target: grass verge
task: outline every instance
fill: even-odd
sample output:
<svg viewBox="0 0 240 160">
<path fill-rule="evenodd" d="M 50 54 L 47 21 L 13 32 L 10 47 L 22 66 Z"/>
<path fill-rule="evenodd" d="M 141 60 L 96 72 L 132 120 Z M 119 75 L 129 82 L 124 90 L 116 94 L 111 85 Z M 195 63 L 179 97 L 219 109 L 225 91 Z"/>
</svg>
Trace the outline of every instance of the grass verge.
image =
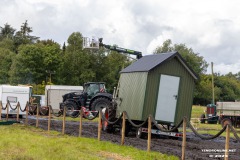
<svg viewBox="0 0 240 160">
<path fill-rule="evenodd" d="M 46 131 L 33 127 L 29 126 L 25 126 L 21 124 L 13 124 L 15 125 L 0 126 L 0 159 L 35 160 L 67 160 L 65 159 L 77 160 L 81 159 L 82 160 L 123 160 L 121 159 L 128 160 L 153 160 L 151 159 L 158 160 L 174 160 L 179 158 L 172 156 L 167 155 L 157 152 L 148 152 L 131 147 L 127 146 L 122 146 L 108 142 L 102 141 L 99 142 L 97 139 L 83 138 L 67 136 L 62 136 L 59 132 L 51 131 L 49 136 Z"/>
</svg>

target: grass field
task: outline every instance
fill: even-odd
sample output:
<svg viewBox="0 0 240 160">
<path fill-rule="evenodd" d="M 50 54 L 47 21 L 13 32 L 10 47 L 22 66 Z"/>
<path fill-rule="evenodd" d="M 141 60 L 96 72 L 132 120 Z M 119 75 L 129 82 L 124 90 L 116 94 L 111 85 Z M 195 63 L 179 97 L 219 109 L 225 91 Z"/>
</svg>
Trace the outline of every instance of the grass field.
<svg viewBox="0 0 240 160">
<path fill-rule="evenodd" d="M 165 155 L 158 152 L 148 152 L 136 149 L 137 148 L 126 146 L 122 146 L 108 142 L 100 141 L 96 139 L 85 138 L 81 138 L 68 136 L 63 136 L 57 132 L 51 131 L 49 136 L 46 131 L 34 127 L 26 126 L 19 124 L 13 124 L 15 125 L 0 126 L 0 159 L 17 160 L 67 160 L 65 159 L 74 160 L 114 160 L 153 160 L 174 160 L 179 158 L 173 156 Z"/>
</svg>

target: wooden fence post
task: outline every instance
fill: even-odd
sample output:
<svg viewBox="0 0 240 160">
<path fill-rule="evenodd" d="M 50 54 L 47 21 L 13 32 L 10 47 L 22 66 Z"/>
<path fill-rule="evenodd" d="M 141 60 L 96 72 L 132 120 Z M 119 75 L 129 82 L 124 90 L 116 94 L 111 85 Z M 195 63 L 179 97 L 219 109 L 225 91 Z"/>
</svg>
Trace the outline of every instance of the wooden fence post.
<svg viewBox="0 0 240 160">
<path fill-rule="evenodd" d="M 148 121 L 148 138 L 147 147 L 147 151 L 150 152 L 151 146 L 151 133 L 152 125 L 151 116 L 149 116 Z"/>
<path fill-rule="evenodd" d="M 230 135 L 230 131 L 229 124 L 227 124 L 226 132 L 226 136 L 225 149 L 225 153 L 224 160 L 228 160 L 229 152 L 229 145 Z"/>
<path fill-rule="evenodd" d="M 186 117 L 184 117 L 183 120 L 183 132 L 182 145 L 182 155 L 181 160 L 185 160 L 185 156 L 186 142 L 186 125 L 187 121 L 186 123 Z"/>
<path fill-rule="evenodd" d="M 26 116 L 25 125 L 28 125 L 28 116 L 29 106 L 27 101 L 26 108 Z"/>
<path fill-rule="evenodd" d="M 37 108 L 36 121 L 36 126 L 38 129 L 39 123 L 39 105 L 37 103 Z"/>
<path fill-rule="evenodd" d="M 79 127 L 79 137 L 83 136 L 82 135 L 82 121 L 83 113 L 83 109 L 81 107 L 80 114 Z"/>
<path fill-rule="evenodd" d="M 0 120 L 2 120 L 1 116 L 2 114 L 2 101 L 0 101 Z"/>
<path fill-rule="evenodd" d="M 17 106 L 17 123 L 19 120 L 19 108 L 20 110 L 19 106 L 20 108 L 20 103 L 18 101 Z"/>
<path fill-rule="evenodd" d="M 122 123 L 122 128 L 121 132 L 122 134 L 121 141 L 121 145 L 124 145 L 125 137 L 125 133 L 126 123 L 125 119 L 126 119 L 125 111 L 123 112 Z"/>
<path fill-rule="evenodd" d="M 102 126 L 101 122 L 102 118 L 102 112 L 103 111 L 99 110 L 99 116 L 98 129 L 98 141 L 100 141 L 101 137 L 101 130 Z M 101 112 L 101 113 L 100 114 L 100 112 Z"/>
<path fill-rule="evenodd" d="M 49 115 L 48 118 L 48 136 L 50 133 L 50 129 L 51 119 L 51 115 L 50 106 L 48 106 Z"/>
<path fill-rule="evenodd" d="M 62 131 L 63 136 L 65 133 L 65 129 L 66 115 L 66 106 L 64 104 L 63 113 L 63 118 Z"/>
<path fill-rule="evenodd" d="M 6 121 L 8 121 L 9 115 L 9 103 L 7 101 L 7 109 L 6 107 L 7 110 Z"/>
</svg>

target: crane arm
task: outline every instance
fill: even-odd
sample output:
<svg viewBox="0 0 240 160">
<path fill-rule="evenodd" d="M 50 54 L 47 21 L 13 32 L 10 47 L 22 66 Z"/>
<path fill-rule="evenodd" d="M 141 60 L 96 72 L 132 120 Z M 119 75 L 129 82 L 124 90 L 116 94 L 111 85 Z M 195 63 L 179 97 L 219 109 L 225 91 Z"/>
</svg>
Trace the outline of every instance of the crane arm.
<svg viewBox="0 0 240 160">
<path fill-rule="evenodd" d="M 139 59 L 142 57 L 142 53 L 141 52 L 128 49 L 123 48 L 113 45 L 107 45 L 102 43 L 102 39 L 103 40 L 101 37 L 99 40 L 99 46 L 102 47 L 107 48 L 107 49 L 119 52 L 124 53 L 135 55 L 136 55 L 138 60 Z"/>
</svg>

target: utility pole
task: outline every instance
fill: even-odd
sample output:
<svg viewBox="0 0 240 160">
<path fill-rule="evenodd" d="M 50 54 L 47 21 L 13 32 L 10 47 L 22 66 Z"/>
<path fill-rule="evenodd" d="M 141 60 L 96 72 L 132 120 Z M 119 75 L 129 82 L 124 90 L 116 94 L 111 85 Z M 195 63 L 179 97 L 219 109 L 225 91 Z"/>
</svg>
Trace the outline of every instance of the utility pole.
<svg viewBox="0 0 240 160">
<path fill-rule="evenodd" d="M 47 70 L 46 69 L 46 73 L 50 74 L 49 75 L 49 81 L 51 85 L 51 81 L 53 80 L 51 80 L 52 78 L 52 74 L 55 74 L 55 71 Z"/>
<path fill-rule="evenodd" d="M 213 66 L 213 62 L 211 62 L 212 78 L 212 103 L 214 106 L 215 103 L 215 101 L 214 96 L 215 98 L 214 91 L 214 77 Z"/>
</svg>

